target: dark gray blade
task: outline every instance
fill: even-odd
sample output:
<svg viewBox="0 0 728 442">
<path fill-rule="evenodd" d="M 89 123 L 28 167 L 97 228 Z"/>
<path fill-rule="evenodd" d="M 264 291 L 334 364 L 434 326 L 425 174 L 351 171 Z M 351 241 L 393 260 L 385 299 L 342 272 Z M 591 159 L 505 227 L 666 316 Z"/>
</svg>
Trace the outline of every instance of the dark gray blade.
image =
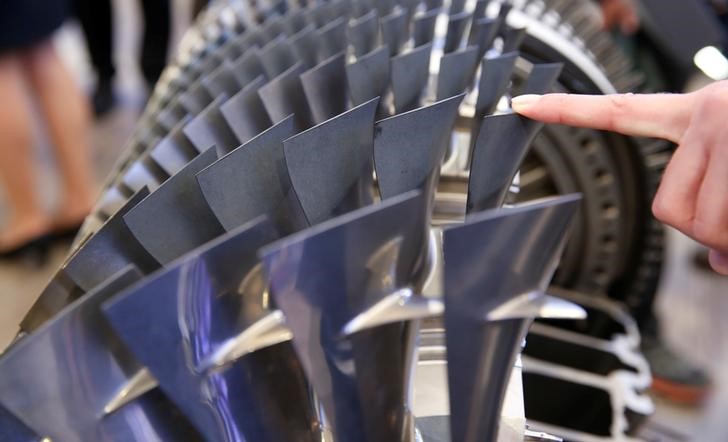
<svg viewBox="0 0 728 442">
<path fill-rule="evenodd" d="M 385 16 L 391 13 L 395 6 L 397 2 L 396 0 L 373 0 L 373 4 L 381 17 Z"/>
<path fill-rule="evenodd" d="M 307 12 L 303 9 L 299 9 L 298 11 L 292 12 L 287 15 L 284 19 L 284 27 L 288 36 L 292 36 L 298 33 L 302 30 L 307 26 L 306 18 L 305 13 Z"/>
<path fill-rule="evenodd" d="M 0 360 L 0 403 L 36 433 L 51 440 L 68 441 L 137 440 L 140 433 L 149 441 L 188 440 L 200 440 L 195 432 L 171 403 L 158 392 L 150 392 L 111 415 L 104 416 L 104 405 L 134 373 L 142 368 L 124 347 L 104 320 L 99 309 L 102 302 L 139 279 L 140 275 L 132 269 L 125 269 L 106 283 L 66 310 L 45 326 L 15 345 Z"/>
<path fill-rule="evenodd" d="M 5 407 L 0 406 L 0 440 L 11 442 L 42 442 L 42 438 L 36 434 L 21 421 L 4 408 Z"/>
<path fill-rule="evenodd" d="M 309 223 L 315 224 L 372 203 L 372 179 L 373 121 L 379 99 L 373 99 L 321 124 L 284 141 L 284 150 L 287 167 L 295 193 L 299 200 Z"/>
<path fill-rule="evenodd" d="M 441 100 L 464 92 L 468 87 L 474 74 L 478 59 L 478 48 L 475 46 L 469 46 L 468 48 L 447 54 L 443 55 L 440 61 L 440 67 L 438 75 L 436 99 Z"/>
<path fill-rule="evenodd" d="M 203 85 L 209 93 L 211 97 L 217 97 L 223 93 L 232 96 L 240 90 L 241 86 L 233 73 L 233 66 L 231 62 L 225 59 L 220 66 L 208 76 L 203 77 L 201 81 Z"/>
<path fill-rule="evenodd" d="M 430 11 L 436 8 L 440 8 L 444 5 L 442 0 L 425 0 L 424 3 L 427 11 Z"/>
<path fill-rule="evenodd" d="M 63 269 L 59 269 L 47 285 L 40 294 L 20 323 L 20 330 L 27 333 L 31 333 L 38 329 L 48 321 L 52 319 L 67 306 L 86 293 L 81 289 L 71 280 Z"/>
<path fill-rule="evenodd" d="M 166 264 L 187 252 L 222 234 L 223 229 L 207 205 L 195 178 L 198 172 L 214 162 L 217 158 L 214 149 L 210 149 L 197 157 L 176 175 L 172 177 L 155 191 L 130 210 L 123 218 L 129 229 L 142 246 L 161 264 Z"/>
<path fill-rule="evenodd" d="M 390 74 L 390 64 L 389 51 L 386 46 L 383 46 L 359 58 L 354 62 L 346 66 L 347 81 L 353 104 L 358 105 L 377 97 L 382 97 L 386 92 L 388 85 Z"/>
<path fill-rule="evenodd" d="M 526 34 L 526 28 L 514 28 L 506 26 L 503 32 L 503 42 L 502 53 L 506 53 L 518 50 L 520 46 L 525 38 Z"/>
<path fill-rule="evenodd" d="M 148 190 L 142 189 L 129 199 L 125 205 L 113 216 L 70 258 L 63 268 L 69 278 L 85 292 L 91 290 L 127 266 L 132 265 L 146 275 L 159 268 L 160 264 L 143 248 L 129 230 L 122 217 L 126 214 L 149 195 Z"/>
<path fill-rule="evenodd" d="M 231 338 L 248 330 L 272 311 L 256 253 L 259 248 L 278 237 L 271 225 L 260 218 L 188 254 L 172 267 L 104 304 L 104 312 L 123 341 L 159 381 L 159 387 L 180 409 L 207 440 L 290 441 L 314 441 L 320 429 L 310 398 L 304 374 L 290 342 L 285 342 L 253 352 L 220 369 L 205 370 L 206 362 L 217 350 L 226 346 Z"/>
<path fill-rule="evenodd" d="M 245 143 L 272 125 L 268 116 L 258 93 L 258 91 L 265 83 L 264 77 L 259 76 L 227 101 L 220 106 L 220 110 L 225 120 L 240 144 Z"/>
<path fill-rule="evenodd" d="M 200 114 L 195 117 L 183 128 L 183 132 L 197 149 L 199 151 L 205 151 L 214 145 L 221 156 L 222 155 L 237 147 L 239 143 L 236 137 L 226 122 L 220 110 L 220 106 L 227 101 L 228 97 L 226 94 L 222 94 L 206 107 Z"/>
<path fill-rule="evenodd" d="M 182 128 L 188 123 L 189 119 L 185 118 L 178 122 L 176 126 L 155 146 L 150 149 L 149 153 L 150 157 L 170 176 L 175 174 L 200 153 L 197 150 L 185 135 Z"/>
<path fill-rule="evenodd" d="M 476 0 L 476 1 L 473 12 L 473 20 L 476 21 L 483 18 L 484 17 L 487 6 L 489 4 L 490 0 Z"/>
<path fill-rule="evenodd" d="M 267 19 L 259 31 L 263 37 L 268 41 L 272 41 L 276 39 L 280 36 L 285 36 L 285 26 L 283 20 L 280 16 L 273 16 Z"/>
<path fill-rule="evenodd" d="M 404 338 L 408 331 L 408 323 L 397 322 L 347 336 L 342 332 L 349 321 L 398 287 L 408 283 L 417 254 L 406 250 L 412 246 L 417 252 L 421 245 L 413 243 L 422 224 L 422 219 L 412 213 L 421 213 L 424 200 L 418 193 L 413 192 L 356 211 L 294 235 L 263 248 L 260 252 L 274 299 L 286 316 L 286 321 L 294 336 L 293 343 L 306 373 L 323 408 L 335 440 L 358 441 L 394 441 L 409 440 L 406 435 L 407 420 L 406 393 L 410 381 L 407 357 L 412 347 Z M 380 388 L 385 383 L 389 388 Z"/>
<path fill-rule="evenodd" d="M 483 59 L 481 65 L 481 74 L 479 82 L 474 121 L 476 122 L 474 136 L 476 137 L 480 126 L 479 122 L 484 116 L 492 114 L 495 110 L 499 100 L 505 93 L 509 85 L 515 62 L 518 57 L 518 52 L 511 52 L 491 58 Z"/>
<path fill-rule="evenodd" d="M 457 14 L 463 12 L 465 4 L 465 0 L 452 0 L 450 4 L 450 8 L 448 12 L 450 16 L 451 15 Z"/>
<path fill-rule="evenodd" d="M 322 62 L 315 67 L 301 74 L 300 79 L 315 123 L 319 124 L 345 111 L 347 105 L 345 59 L 345 53 L 342 52 Z"/>
<path fill-rule="evenodd" d="M 458 107 L 465 95 L 462 94 L 421 108 L 379 121 L 375 124 L 374 160 L 380 194 L 385 199 L 413 190 L 419 190 L 423 192 L 427 201 L 431 201 L 438 180 L 440 167 L 450 142 L 450 138 L 455 121 L 458 115 Z"/>
<path fill-rule="evenodd" d="M 471 213 L 499 207 L 503 204 L 510 185 L 535 136 L 543 125 L 515 114 L 504 114 L 485 117 L 482 121 L 478 137 L 475 144 L 470 171 L 466 213 Z"/>
<path fill-rule="evenodd" d="M 281 35 L 259 50 L 259 56 L 265 73 L 268 78 L 273 78 L 287 70 L 296 63 L 296 58 L 288 42 L 285 37 Z"/>
<path fill-rule="evenodd" d="M 399 54 L 402 47 L 409 37 L 407 26 L 407 19 L 406 10 L 397 7 L 391 14 L 383 17 L 380 21 L 382 33 L 382 43 L 387 45 L 392 55 L 396 55 Z"/>
<path fill-rule="evenodd" d="M 563 63 L 547 63 L 534 65 L 528 79 L 522 89 L 521 94 L 544 94 L 551 91 L 552 87 L 556 82 L 563 68 Z"/>
<path fill-rule="evenodd" d="M 274 124 L 293 114 L 297 130 L 302 130 L 311 126 L 312 119 L 300 79 L 300 75 L 305 69 L 301 63 L 298 63 L 260 88 L 258 92 L 265 108 L 271 120 Z"/>
<path fill-rule="evenodd" d="M 414 46 L 417 47 L 433 41 L 435 27 L 438 15 L 440 11 L 439 7 L 429 8 L 427 12 L 414 18 L 413 31 Z"/>
<path fill-rule="evenodd" d="M 146 186 L 152 191 L 159 187 L 169 176 L 164 171 L 148 154 L 144 154 L 132 163 L 124 173 L 121 178 L 121 183 L 133 192 L 137 192 Z"/>
<path fill-rule="evenodd" d="M 334 19 L 333 14 L 331 2 L 325 3 L 319 3 L 314 6 L 307 11 L 307 15 L 306 20 L 309 23 L 314 23 L 318 29 L 324 26 Z"/>
<path fill-rule="evenodd" d="M 292 117 L 288 117 L 230 153 L 199 173 L 197 179 L 207 202 L 222 226 L 229 231 L 264 214 L 272 220 L 281 233 L 288 234 L 305 228 L 307 224 L 299 203 L 291 187 L 283 151 L 283 141 L 296 133 Z"/>
<path fill-rule="evenodd" d="M 348 42 L 354 47 L 354 54 L 358 57 L 370 52 L 376 47 L 378 38 L 379 26 L 378 16 L 376 10 L 371 10 L 365 15 L 351 22 L 348 27 Z"/>
<path fill-rule="evenodd" d="M 478 60 L 482 59 L 487 50 L 492 47 L 494 41 L 497 36 L 501 24 L 501 20 L 486 17 L 484 18 L 475 19 L 471 28 L 468 43 L 470 45 L 476 45 L 478 48 Z"/>
<path fill-rule="evenodd" d="M 395 113 L 399 113 L 417 108 L 420 102 L 420 98 L 427 84 L 429 76 L 429 71 L 430 53 L 432 48 L 432 44 L 428 43 L 414 49 L 411 52 L 391 58 L 391 73 L 392 89 L 394 96 Z"/>
<path fill-rule="evenodd" d="M 347 43 L 346 36 L 347 20 L 342 17 L 340 17 L 335 20 L 328 23 L 317 31 L 319 43 L 318 53 L 319 59 L 324 60 L 330 58 L 338 53 L 346 50 Z"/>
<path fill-rule="evenodd" d="M 165 129 L 168 131 L 172 130 L 187 114 L 187 112 L 177 98 L 172 101 L 166 107 L 159 112 L 156 118 L 158 123 Z"/>
<path fill-rule="evenodd" d="M 448 26 L 443 51 L 446 53 L 455 51 L 459 48 L 464 35 L 472 16 L 470 12 L 462 12 L 448 16 Z"/>
<path fill-rule="evenodd" d="M 195 115 L 199 114 L 201 112 L 212 102 L 213 98 L 209 93 L 200 80 L 198 80 L 185 92 L 179 96 L 179 100 L 182 105 L 190 114 Z"/>
<path fill-rule="evenodd" d="M 244 86 L 253 81 L 262 75 L 265 75 L 257 48 L 252 48 L 247 51 L 233 63 L 232 71 L 240 85 Z"/>
<path fill-rule="evenodd" d="M 299 60 L 306 68 L 310 68 L 316 65 L 318 61 L 317 49 L 319 36 L 314 25 L 310 24 L 289 38 L 289 42 Z"/>
<path fill-rule="evenodd" d="M 450 405 L 451 440 L 465 441 L 476 440 L 496 440 L 502 404 L 512 367 L 531 318 L 503 320 L 489 323 L 488 317 L 492 313 L 517 299 L 542 296 L 557 264 L 566 238 L 566 234 L 578 207 L 580 196 L 570 195 L 512 209 L 494 210 L 478 214 L 466 220 L 464 224 L 444 229 L 443 236 L 445 271 L 445 317 Z"/>
</svg>

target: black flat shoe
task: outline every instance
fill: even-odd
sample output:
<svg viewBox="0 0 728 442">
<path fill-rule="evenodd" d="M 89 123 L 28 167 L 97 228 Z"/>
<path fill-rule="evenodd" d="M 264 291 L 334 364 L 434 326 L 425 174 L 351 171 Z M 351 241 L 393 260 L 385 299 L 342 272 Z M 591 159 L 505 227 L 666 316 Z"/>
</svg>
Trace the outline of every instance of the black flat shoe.
<svg viewBox="0 0 728 442">
<path fill-rule="evenodd" d="M 0 250 L 0 260 L 12 260 L 27 259 L 40 264 L 44 263 L 47 259 L 48 252 L 50 247 L 50 235 L 45 234 L 30 240 L 11 249 L 5 250 Z"/>
</svg>

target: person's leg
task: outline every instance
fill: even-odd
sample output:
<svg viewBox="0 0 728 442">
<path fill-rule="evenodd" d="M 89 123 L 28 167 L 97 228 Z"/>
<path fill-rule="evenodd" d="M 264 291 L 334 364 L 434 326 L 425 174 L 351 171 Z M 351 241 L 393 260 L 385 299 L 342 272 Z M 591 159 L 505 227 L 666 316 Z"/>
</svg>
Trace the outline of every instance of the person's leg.
<svg viewBox="0 0 728 442">
<path fill-rule="evenodd" d="M 141 4 L 145 21 L 140 64 L 143 75 L 150 89 L 153 88 L 166 65 L 168 46 L 170 35 L 170 4 L 169 0 L 142 0 Z"/>
<path fill-rule="evenodd" d="M 0 56 L 0 95 L 3 101 L 0 107 L 0 182 L 10 210 L 10 216 L 0 232 L 0 253 L 8 252 L 48 232 L 51 227 L 49 219 L 42 209 L 36 194 L 36 171 L 32 149 L 33 141 L 31 123 L 31 113 L 21 64 L 16 54 Z"/>
<path fill-rule="evenodd" d="M 111 0 L 74 0 L 75 12 L 84 34 L 92 65 L 97 74 L 97 83 L 93 98 L 94 112 L 98 115 L 102 115 L 111 109 L 113 105 L 113 79 L 115 72 L 113 61 L 113 25 Z"/>
<path fill-rule="evenodd" d="M 50 40 L 23 52 L 21 60 L 28 79 L 41 107 L 56 155 L 63 181 L 61 205 L 55 219 L 56 228 L 61 229 L 71 227 L 81 222 L 88 213 L 92 205 L 95 192 L 95 187 L 90 160 L 89 135 L 90 128 L 87 102 L 71 75 L 58 56 Z"/>
</svg>

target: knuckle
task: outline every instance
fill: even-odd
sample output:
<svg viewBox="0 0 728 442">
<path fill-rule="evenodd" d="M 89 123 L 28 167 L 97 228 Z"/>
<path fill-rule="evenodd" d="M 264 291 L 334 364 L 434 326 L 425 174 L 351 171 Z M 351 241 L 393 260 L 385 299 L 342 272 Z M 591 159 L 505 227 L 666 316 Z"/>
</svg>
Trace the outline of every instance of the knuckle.
<svg viewBox="0 0 728 442">
<path fill-rule="evenodd" d="M 663 198 L 658 194 L 653 201 L 652 208 L 652 212 L 655 218 L 664 223 L 670 225 L 674 226 L 675 224 L 673 213 L 665 202 Z"/>
<path fill-rule="evenodd" d="M 629 93 L 627 94 L 619 94 L 609 95 L 610 107 L 611 105 L 609 126 L 616 129 L 619 129 L 620 123 L 629 112 L 631 105 L 630 99 L 633 94 Z"/>
<path fill-rule="evenodd" d="M 696 217 L 693 223 L 693 227 L 692 232 L 695 240 L 706 245 L 712 246 L 715 245 L 719 237 L 719 232 L 711 222 L 707 222 L 703 219 Z"/>
</svg>

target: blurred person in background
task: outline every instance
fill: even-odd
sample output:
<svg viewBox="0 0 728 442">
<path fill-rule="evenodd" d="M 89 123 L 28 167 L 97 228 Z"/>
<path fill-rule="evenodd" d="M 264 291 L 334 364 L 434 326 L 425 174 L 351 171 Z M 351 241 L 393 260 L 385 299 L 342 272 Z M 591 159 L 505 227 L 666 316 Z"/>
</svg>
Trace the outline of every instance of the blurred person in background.
<svg viewBox="0 0 728 442">
<path fill-rule="evenodd" d="M 113 33 L 112 0 L 73 0 L 76 15 L 80 22 L 89 52 L 92 65 L 97 75 L 96 86 L 92 96 L 93 109 L 96 116 L 101 117 L 110 111 L 114 105 L 113 79 L 116 71 L 113 59 Z M 170 36 L 170 0 L 140 0 L 143 15 L 144 27 L 139 64 L 140 70 L 150 93 L 166 65 Z"/>
<path fill-rule="evenodd" d="M 64 21 L 67 11 L 65 0 L 3 0 L 0 4 L 0 163 L 0 182 L 10 213 L 0 232 L 0 258 L 13 258 L 27 250 L 45 246 L 51 237 L 75 232 L 91 208 L 95 194 L 89 155 L 89 123 L 87 103 L 79 88 L 57 54 L 51 39 L 53 33 Z M 45 130 L 54 150 L 62 181 L 60 188 L 61 199 L 58 210 L 51 217 L 43 208 L 36 192 L 38 171 L 33 150 L 33 101 L 42 115 Z"/>
</svg>

